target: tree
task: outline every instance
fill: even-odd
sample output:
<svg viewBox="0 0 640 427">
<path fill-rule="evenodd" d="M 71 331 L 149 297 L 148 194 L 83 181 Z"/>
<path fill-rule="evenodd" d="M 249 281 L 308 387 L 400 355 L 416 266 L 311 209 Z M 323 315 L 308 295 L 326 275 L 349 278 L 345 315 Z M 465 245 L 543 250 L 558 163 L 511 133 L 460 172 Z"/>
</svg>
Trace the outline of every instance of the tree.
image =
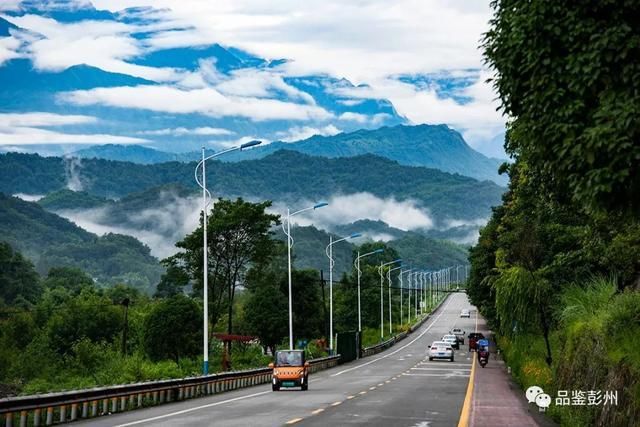
<svg viewBox="0 0 640 427">
<path fill-rule="evenodd" d="M 171 262 L 167 262 L 167 271 L 162 275 L 155 294 L 153 295 L 157 298 L 163 298 L 170 297 L 182 293 L 184 288 L 189 282 L 189 277 L 185 269 L 179 268 Z"/>
<path fill-rule="evenodd" d="M 73 267 L 55 267 L 50 269 L 48 275 L 42 284 L 47 288 L 61 287 L 67 290 L 72 294 L 77 296 L 83 288 L 90 288 L 94 286 L 93 279 L 80 269 Z"/>
<path fill-rule="evenodd" d="M 621 210 L 639 213 L 640 204 L 640 118 L 637 113 L 640 109 L 640 58 L 639 28 L 637 24 L 637 2 L 628 0 L 574 3 L 569 7 L 564 3 L 539 0 L 524 2 L 516 0 L 493 0 L 492 5 L 495 11 L 490 30 L 485 34 L 484 49 L 487 62 L 496 72 L 494 85 L 499 94 L 504 112 L 512 117 L 507 136 L 507 152 L 528 163 L 534 173 L 543 177 L 542 182 L 560 192 L 568 189 L 575 199 L 592 210 L 604 209 L 609 212 Z"/>
<path fill-rule="evenodd" d="M 233 302 L 237 285 L 244 282 L 245 275 L 249 265 L 262 263 L 270 257 L 276 244 L 272 238 L 271 228 L 279 223 L 279 216 L 266 213 L 266 209 L 271 206 L 271 202 L 251 203 L 239 198 L 234 201 L 220 199 L 216 202 L 215 207 L 208 219 L 207 227 L 209 272 L 209 314 L 211 323 L 216 324 L 226 308 L 227 314 L 227 331 L 232 334 Z M 202 218 L 200 226 L 175 245 L 185 250 L 165 260 L 165 264 L 172 268 L 180 269 L 192 280 L 196 293 L 201 294 L 203 287 L 203 254 L 202 249 L 203 235 Z"/>
<path fill-rule="evenodd" d="M 190 298 L 179 294 L 164 300 L 157 304 L 149 314 L 145 321 L 144 349 L 147 355 L 154 361 L 171 359 L 178 363 L 180 358 L 196 356 L 202 349 L 202 311 L 196 302 Z"/>
<path fill-rule="evenodd" d="M 22 256 L 22 254 L 16 251 L 6 242 L 0 242 L 0 301 L 4 300 L 5 304 L 12 306 L 17 301 L 22 300 L 27 305 L 34 304 L 38 299 L 42 292 L 42 288 L 39 277 L 34 268 L 33 264 Z"/>
<path fill-rule="evenodd" d="M 104 342 L 111 343 L 122 329 L 122 319 L 121 310 L 107 297 L 96 294 L 93 290 L 85 290 L 78 295 L 70 298 L 61 305 L 50 307 L 53 311 L 46 324 L 46 332 L 52 347 L 59 355 L 70 354 L 75 343 L 85 338 L 95 343 Z"/>
<path fill-rule="evenodd" d="M 248 332 L 258 337 L 263 347 L 268 348 L 274 353 L 276 347 L 288 333 L 288 312 L 287 295 L 283 293 L 280 285 L 273 275 L 268 275 L 264 283 L 250 291 L 250 295 L 244 309 L 245 321 L 248 327 Z"/>
</svg>

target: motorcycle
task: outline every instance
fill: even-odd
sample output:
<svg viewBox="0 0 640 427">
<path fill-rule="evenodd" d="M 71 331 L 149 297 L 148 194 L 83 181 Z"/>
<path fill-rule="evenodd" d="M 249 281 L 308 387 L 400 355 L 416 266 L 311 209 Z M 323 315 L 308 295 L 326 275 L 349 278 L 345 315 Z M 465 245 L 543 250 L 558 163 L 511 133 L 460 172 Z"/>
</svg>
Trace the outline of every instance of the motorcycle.
<svg viewBox="0 0 640 427">
<path fill-rule="evenodd" d="M 482 339 L 478 341 L 477 349 L 478 361 L 482 368 L 484 368 L 488 362 L 489 356 L 489 345 L 488 340 Z"/>
</svg>

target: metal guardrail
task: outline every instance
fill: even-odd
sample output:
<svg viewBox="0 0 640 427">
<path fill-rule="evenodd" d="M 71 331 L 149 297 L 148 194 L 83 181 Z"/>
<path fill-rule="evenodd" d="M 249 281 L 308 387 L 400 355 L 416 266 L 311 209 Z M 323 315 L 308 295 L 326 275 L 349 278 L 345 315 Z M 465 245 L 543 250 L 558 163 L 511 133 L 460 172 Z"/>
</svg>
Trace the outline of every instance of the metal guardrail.
<svg viewBox="0 0 640 427">
<path fill-rule="evenodd" d="M 272 370 L 268 368 L 231 372 L 194 377 L 103 387 L 81 390 L 0 399 L 0 426 L 3 417 L 6 427 L 12 427 L 17 420 L 19 427 L 49 425 L 96 417 L 138 408 L 203 396 L 210 395 L 271 382 Z M 341 356 L 337 355 L 310 360 L 310 373 L 336 366 Z"/>
</svg>

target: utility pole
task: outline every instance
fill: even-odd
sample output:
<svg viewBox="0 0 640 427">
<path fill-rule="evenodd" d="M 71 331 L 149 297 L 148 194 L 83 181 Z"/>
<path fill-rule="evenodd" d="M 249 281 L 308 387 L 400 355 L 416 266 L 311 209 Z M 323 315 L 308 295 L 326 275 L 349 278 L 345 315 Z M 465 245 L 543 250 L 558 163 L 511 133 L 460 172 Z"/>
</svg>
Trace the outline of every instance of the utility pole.
<svg viewBox="0 0 640 427">
<path fill-rule="evenodd" d="M 121 303 L 124 308 L 124 320 L 122 338 L 122 343 L 121 347 L 122 355 L 126 355 L 127 351 L 127 344 L 128 322 L 128 309 L 130 302 L 129 298 L 124 298 Z"/>
<path fill-rule="evenodd" d="M 328 327 L 327 311 L 325 295 L 325 286 L 326 282 L 323 277 L 323 270 L 320 270 L 320 281 L 322 292 L 323 312 L 325 336 L 329 336 Z"/>
</svg>

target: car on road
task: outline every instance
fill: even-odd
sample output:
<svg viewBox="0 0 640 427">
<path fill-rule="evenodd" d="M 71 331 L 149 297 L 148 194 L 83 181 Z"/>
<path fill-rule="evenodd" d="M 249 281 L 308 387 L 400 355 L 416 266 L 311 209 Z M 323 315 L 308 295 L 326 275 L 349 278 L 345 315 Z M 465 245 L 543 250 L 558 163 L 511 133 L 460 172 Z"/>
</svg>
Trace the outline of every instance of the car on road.
<svg viewBox="0 0 640 427">
<path fill-rule="evenodd" d="M 458 338 L 458 342 L 462 345 L 464 345 L 464 341 L 465 331 L 464 331 L 460 328 L 453 328 L 449 333 L 454 335 Z"/>
<path fill-rule="evenodd" d="M 473 332 L 468 335 L 468 338 L 469 350 L 476 350 L 477 345 L 476 345 L 478 340 L 483 339 L 485 338 L 483 334 L 477 332 Z"/>
<path fill-rule="evenodd" d="M 454 362 L 454 352 L 452 347 L 449 342 L 439 341 L 434 341 L 431 345 L 429 351 L 429 361 L 436 359 L 447 359 L 451 362 Z"/>
<path fill-rule="evenodd" d="M 449 342 L 453 349 L 459 349 L 460 347 L 458 339 L 458 337 L 452 334 L 448 335 L 444 335 L 441 340 L 445 342 Z"/>
<path fill-rule="evenodd" d="M 305 362 L 305 354 L 303 350 L 282 350 L 276 352 L 274 362 L 269 364 L 269 368 L 273 368 L 272 383 L 272 391 L 279 391 L 281 387 L 300 387 L 304 391 L 308 390 L 309 362 Z"/>
<path fill-rule="evenodd" d="M 461 318 L 470 318 L 470 310 L 466 309 L 462 309 L 460 315 Z"/>
</svg>

